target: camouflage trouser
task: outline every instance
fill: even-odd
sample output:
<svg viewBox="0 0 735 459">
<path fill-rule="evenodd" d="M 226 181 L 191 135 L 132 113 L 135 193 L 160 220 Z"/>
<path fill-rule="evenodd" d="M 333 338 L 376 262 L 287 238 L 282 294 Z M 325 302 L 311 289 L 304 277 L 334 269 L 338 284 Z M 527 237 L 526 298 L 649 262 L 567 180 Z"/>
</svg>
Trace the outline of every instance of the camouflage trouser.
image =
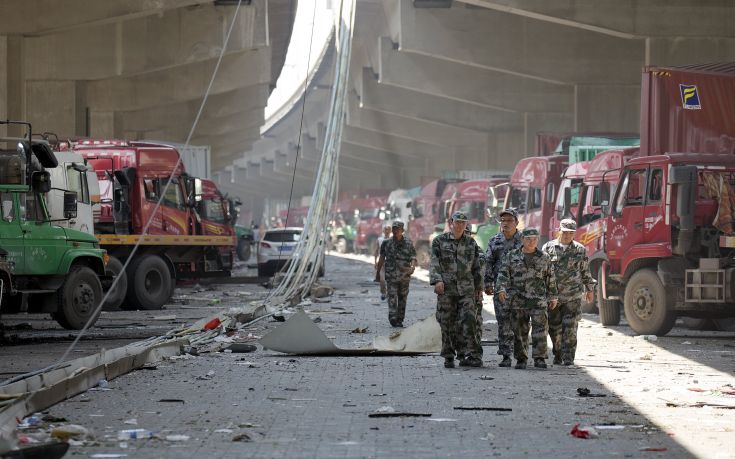
<svg viewBox="0 0 735 459">
<path fill-rule="evenodd" d="M 389 321 L 391 325 L 401 324 L 404 320 L 407 297 L 409 290 L 409 286 L 410 280 L 404 281 L 387 281 L 387 287 L 389 310 Z"/>
<path fill-rule="evenodd" d="M 581 317 L 581 299 L 575 299 L 573 300 L 560 302 L 556 308 L 548 311 L 549 334 L 553 344 L 553 353 L 556 359 L 564 361 L 574 361 L 577 343 L 577 334 L 578 324 Z"/>
<path fill-rule="evenodd" d="M 440 326 L 442 334 L 442 343 L 441 356 L 447 358 L 454 358 L 456 353 L 458 358 L 474 357 L 478 359 L 482 357 L 482 348 L 478 339 L 476 302 L 473 296 L 460 296 L 438 295 L 436 318 Z"/>
<path fill-rule="evenodd" d="M 493 298 L 494 309 L 498 326 L 498 349 L 497 354 L 505 357 L 509 357 L 513 354 L 514 338 L 513 328 L 511 322 L 511 315 L 510 302 L 509 298 L 505 303 L 500 302 L 498 295 L 494 295 Z"/>
<path fill-rule="evenodd" d="M 528 358 L 528 341 L 529 327 L 531 330 L 531 336 L 533 349 L 532 356 L 535 359 L 539 358 L 543 359 L 547 359 L 547 344 L 548 324 L 547 311 L 544 309 L 513 309 L 511 315 L 511 321 L 513 325 L 514 339 L 514 355 L 517 361 L 526 361 Z"/>
</svg>

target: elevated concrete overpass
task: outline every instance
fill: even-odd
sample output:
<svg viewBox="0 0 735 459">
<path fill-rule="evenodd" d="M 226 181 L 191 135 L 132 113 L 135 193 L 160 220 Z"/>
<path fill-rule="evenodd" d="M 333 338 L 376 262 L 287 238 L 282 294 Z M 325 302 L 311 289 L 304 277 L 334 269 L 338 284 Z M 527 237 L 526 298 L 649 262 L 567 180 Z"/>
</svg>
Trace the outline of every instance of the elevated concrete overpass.
<svg viewBox="0 0 735 459">
<path fill-rule="evenodd" d="M 589 2 L 522 0 L 358 0 L 351 70 L 351 87 L 340 169 L 340 190 L 411 187 L 427 178 L 458 170 L 511 170 L 519 158 L 533 154 L 537 131 L 604 131 L 637 132 L 639 128 L 641 67 L 649 64 L 672 65 L 735 60 L 735 5 L 730 2 L 690 0 L 640 2 L 612 0 Z M 294 196 L 311 193 L 310 179 L 316 173 L 327 111 L 330 77 L 328 69 L 311 85 L 306 102 L 301 150 L 296 152 L 302 105 L 298 105 L 278 123 L 263 133 L 268 143 L 257 143 L 216 178 L 235 194 L 249 195 L 254 203 L 262 196 L 287 198 L 297 157 Z M 332 59 L 324 59 L 323 66 L 332 66 Z"/>
<path fill-rule="evenodd" d="M 37 132 L 50 131 L 62 137 L 85 136 L 132 139 L 156 138 L 174 142 L 185 142 L 201 103 L 236 9 L 237 0 L 127 0 L 121 1 L 75 0 L 52 2 L 37 0 L 4 0 L 0 7 L 0 118 L 29 120 Z M 249 0 L 243 2 L 209 99 L 191 143 L 212 146 L 212 169 L 223 169 L 251 148 L 251 144 L 259 139 L 267 99 L 282 69 L 296 11 L 296 0 Z"/>
</svg>

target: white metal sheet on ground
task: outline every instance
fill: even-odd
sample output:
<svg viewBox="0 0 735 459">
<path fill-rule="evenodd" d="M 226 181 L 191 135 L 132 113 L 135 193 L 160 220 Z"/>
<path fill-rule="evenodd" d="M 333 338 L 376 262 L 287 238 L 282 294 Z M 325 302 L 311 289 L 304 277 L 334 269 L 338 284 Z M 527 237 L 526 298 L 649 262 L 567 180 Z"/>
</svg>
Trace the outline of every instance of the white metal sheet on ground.
<svg viewBox="0 0 735 459">
<path fill-rule="evenodd" d="M 402 340 L 394 340 L 392 344 L 390 338 L 380 337 L 376 339 L 381 347 L 373 347 L 346 349 L 337 347 L 324 333 L 303 311 L 299 310 L 282 325 L 263 337 L 260 341 L 264 348 L 284 353 L 301 355 L 332 356 L 407 355 L 413 355 L 434 352 L 434 350 L 409 350 L 416 348 L 410 341 L 410 337 L 421 336 L 421 330 L 425 329 L 430 330 L 431 326 L 420 322 L 400 333 L 407 336 Z M 423 338 L 418 342 L 424 342 Z M 425 342 L 431 342 L 431 338 Z"/>
</svg>

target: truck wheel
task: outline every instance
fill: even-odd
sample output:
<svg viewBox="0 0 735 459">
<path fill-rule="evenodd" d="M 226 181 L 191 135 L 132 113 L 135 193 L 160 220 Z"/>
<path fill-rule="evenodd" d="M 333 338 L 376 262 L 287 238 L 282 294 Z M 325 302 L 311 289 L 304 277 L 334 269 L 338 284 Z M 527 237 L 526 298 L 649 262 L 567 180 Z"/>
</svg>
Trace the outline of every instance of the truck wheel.
<svg viewBox="0 0 735 459">
<path fill-rule="evenodd" d="M 601 268 L 598 272 L 597 284 L 595 290 L 596 304 L 598 311 L 599 309 L 600 323 L 604 326 L 617 326 L 620 322 L 620 302 L 617 300 L 611 300 L 603 299 L 602 292 L 602 271 Z"/>
<path fill-rule="evenodd" d="M 341 237 L 337 239 L 336 247 L 336 251 L 341 254 L 343 254 L 347 252 L 347 242 L 345 238 Z"/>
<path fill-rule="evenodd" d="M 58 292 L 58 310 L 53 316 L 63 328 L 77 330 L 82 329 L 92 316 L 97 313 L 91 321 L 92 326 L 96 321 L 100 311 L 96 310 L 102 298 L 102 288 L 99 279 L 94 271 L 84 266 L 73 266 L 66 278 L 64 283 Z"/>
<path fill-rule="evenodd" d="M 127 290 L 127 276 L 123 269 L 123 264 L 117 257 L 111 257 L 106 267 L 106 271 L 117 278 L 115 286 L 110 291 L 103 308 L 105 310 L 118 310 L 124 302 Z"/>
<path fill-rule="evenodd" d="M 128 285 L 126 300 L 127 306 L 138 309 L 149 310 L 159 309 L 168 301 L 171 296 L 174 281 L 164 260 L 156 255 L 144 255 L 130 262 L 127 269 Z"/>
<path fill-rule="evenodd" d="M 428 268 L 430 263 L 430 254 L 429 249 L 427 245 L 420 245 L 416 250 L 418 265 L 422 268 Z"/>
<path fill-rule="evenodd" d="M 240 261 L 246 261 L 250 258 L 251 254 L 251 245 L 249 240 L 242 239 L 238 241 L 237 250 L 237 256 Z"/>
<path fill-rule="evenodd" d="M 643 335 L 653 335 L 664 336 L 674 327 L 676 317 L 672 299 L 666 295 L 665 289 L 657 273 L 651 269 L 641 269 L 633 274 L 627 284 L 625 291 L 624 302 L 625 316 L 631 328 L 637 333 Z"/>
</svg>

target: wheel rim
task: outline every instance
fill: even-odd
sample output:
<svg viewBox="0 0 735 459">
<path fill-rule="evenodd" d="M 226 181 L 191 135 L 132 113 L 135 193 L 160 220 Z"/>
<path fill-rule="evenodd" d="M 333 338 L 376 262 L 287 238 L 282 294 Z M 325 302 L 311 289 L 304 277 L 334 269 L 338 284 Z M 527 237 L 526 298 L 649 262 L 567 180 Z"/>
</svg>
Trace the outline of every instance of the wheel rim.
<svg viewBox="0 0 735 459">
<path fill-rule="evenodd" d="M 163 284 L 163 279 L 161 275 L 158 271 L 153 270 L 146 273 L 144 281 L 144 286 L 145 290 L 152 294 L 156 294 L 161 291 Z"/>
<path fill-rule="evenodd" d="M 86 283 L 80 283 L 73 289 L 72 300 L 75 312 L 83 316 L 89 315 L 95 306 L 94 303 L 94 291 L 90 285 Z"/>
<path fill-rule="evenodd" d="M 633 293 L 633 310 L 637 317 L 643 320 L 650 320 L 655 309 L 654 295 L 650 288 L 644 285 L 637 288 Z"/>
</svg>

